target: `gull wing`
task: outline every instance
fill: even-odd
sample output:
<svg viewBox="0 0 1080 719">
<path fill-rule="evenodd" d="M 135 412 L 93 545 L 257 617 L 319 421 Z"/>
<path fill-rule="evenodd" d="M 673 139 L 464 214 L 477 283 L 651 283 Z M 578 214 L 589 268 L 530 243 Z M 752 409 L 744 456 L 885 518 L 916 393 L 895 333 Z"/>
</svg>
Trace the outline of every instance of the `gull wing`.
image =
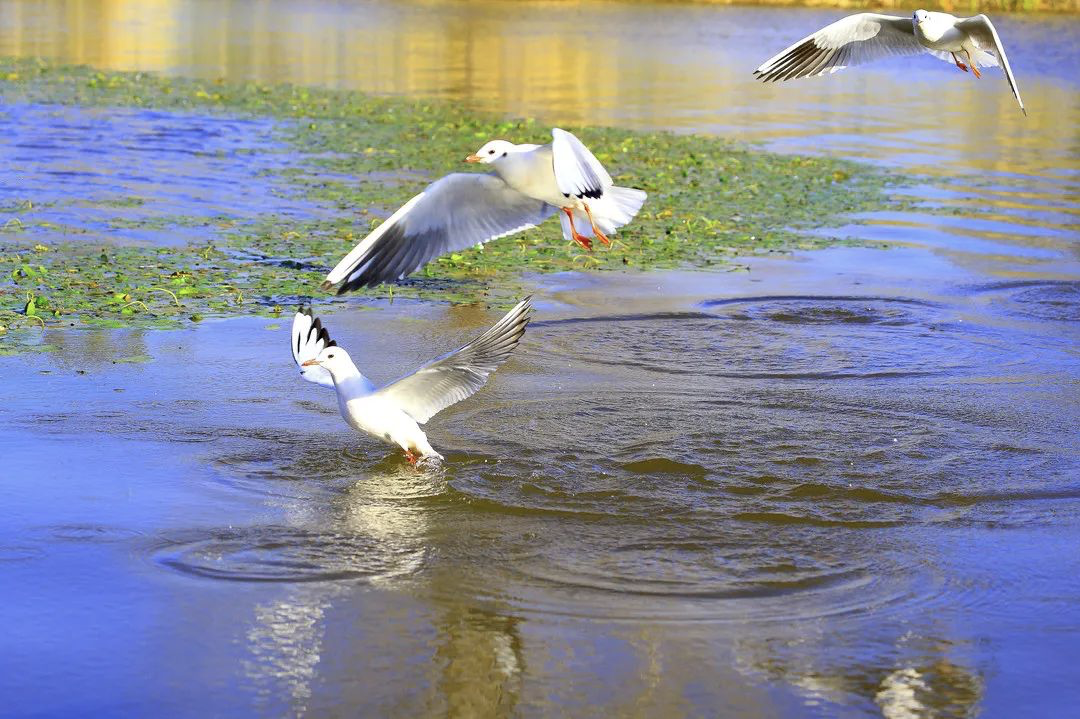
<svg viewBox="0 0 1080 719">
<path fill-rule="evenodd" d="M 864 64 L 888 56 L 916 55 L 928 51 L 916 40 L 912 19 L 873 13 L 857 13 L 841 19 L 791 45 L 765 62 L 754 71 L 754 75 L 765 82 L 813 76 L 835 72 L 849 66 Z M 931 53 L 943 60 L 949 59 L 947 53 Z"/>
<path fill-rule="evenodd" d="M 1010 65 L 996 29 L 986 15 L 981 14 L 973 17 L 959 20 L 955 26 L 974 40 L 982 49 L 992 51 L 997 57 L 1014 96 L 1025 116 L 1027 115 Z"/>
<path fill-rule="evenodd" d="M 329 371 L 322 367 L 316 365 L 305 367 L 300 366 L 302 362 L 316 358 L 325 347 L 337 345 L 330 338 L 327 331 L 322 325 L 320 320 L 314 317 L 309 308 L 302 308 L 294 316 L 291 335 L 292 341 L 292 355 L 303 379 L 330 388 L 334 388 L 334 383 Z"/>
<path fill-rule="evenodd" d="M 531 296 L 520 302 L 492 327 L 479 337 L 461 348 L 429 362 L 416 371 L 378 390 L 375 394 L 389 400 L 409 414 L 416 422 L 423 424 L 439 411 L 472 395 L 485 384 L 489 375 L 505 362 L 522 337 L 530 318 Z"/>
<path fill-rule="evenodd" d="M 408 275 L 440 255 L 461 250 L 534 227 L 549 217 L 556 210 L 542 201 L 531 198 L 513 189 L 495 174 L 452 173 L 431 184 L 380 225 L 343 258 L 327 276 L 322 286 L 325 290 L 339 283 L 338 294 L 395 280 Z"/>
<path fill-rule="evenodd" d="M 552 148 L 554 173 L 559 190 L 566 196 L 574 195 L 579 198 L 599 199 L 613 183 L 611 177 L 596 158 L 575 135 L 558 128 L 553 128 L 552 133 L 553 139 Z"/>
</svg>

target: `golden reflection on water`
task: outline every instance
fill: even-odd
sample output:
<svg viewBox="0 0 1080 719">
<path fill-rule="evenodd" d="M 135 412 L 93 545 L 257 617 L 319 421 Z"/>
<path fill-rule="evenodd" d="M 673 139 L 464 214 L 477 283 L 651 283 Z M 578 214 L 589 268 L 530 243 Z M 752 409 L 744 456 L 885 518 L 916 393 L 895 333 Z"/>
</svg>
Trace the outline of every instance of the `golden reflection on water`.
<svg viewBox="0 0 1080 719">
<path fill-rule="evenodd" d="M 597 78 L 616 77 L 615 56 L 605 41 L 583 45 L 570 35 L 563 37 L 540 32 L 528 37 L 519 31 L 536 7 L 493 19 L 489 3 L 442 4 L 434 21 L 427 4 L 278 2 L 274 0 L 237 0 L 218 3 L 183 0 L 77 0 L 42 2 L 11 0 L 0 3 L 4 29 L 0 35 L 0 54 L 55 58 L 112 69 L 158 71 L 193 70 L 196 74 L 239 80 L 327 84 L 374 92 L 485 97 L 495 102 L 546 105 L 571 93 L 583 104 Z"/>
<path fill-rule="evenodd" d="M 1077 29 L 1067 18 L 998 16 L 1031 117 L 1021 116 L 999 71 L 991 69 L 981 82 L 928 58 L 892 60 L 826 78 L 766 85 L 756 82 L 749 73 L 763 58 L 846 11 L 725 7 L 638 2 L 429 2 L 274 0 L 51 0 L 0 0 L 0 55 L 38 56 L 112 69 L 158 71 L 234 81 L 287 82 L 457 100 L 477 108 L 541 118 L 553 122 L 701 130 L 771 142 L 782 147 L 885 160 L 936 173 L 965 169 L 1072 177 L 1080 168 L 1076 145 L 1080 98 L 1063 70 L 1076 62 Z M 942 169 L 955 155 L 961 156 L 963 168 Z"/>
</svg>

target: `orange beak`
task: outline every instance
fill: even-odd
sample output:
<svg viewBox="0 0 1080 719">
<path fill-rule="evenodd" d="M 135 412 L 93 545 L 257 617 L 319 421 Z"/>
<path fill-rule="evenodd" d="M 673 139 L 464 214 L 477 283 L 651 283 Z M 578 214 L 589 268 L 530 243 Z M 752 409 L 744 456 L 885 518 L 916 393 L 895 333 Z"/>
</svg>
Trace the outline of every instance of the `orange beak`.
<svg viewBox="0 0 1080 719">
<path fill-rule="evenodd" d="M 465 158 L 465 162 L 469 163 L 473 163 L 480 162 L 483 158 L 480 156 L 475 154 L 471 154 Z"/>
<path fill-rule="evenodd" d="M 320 363 L 315 359 L 311 359 L 301 363 L 300 367 L 314 366 L 318 366 Z"/>
</svg>

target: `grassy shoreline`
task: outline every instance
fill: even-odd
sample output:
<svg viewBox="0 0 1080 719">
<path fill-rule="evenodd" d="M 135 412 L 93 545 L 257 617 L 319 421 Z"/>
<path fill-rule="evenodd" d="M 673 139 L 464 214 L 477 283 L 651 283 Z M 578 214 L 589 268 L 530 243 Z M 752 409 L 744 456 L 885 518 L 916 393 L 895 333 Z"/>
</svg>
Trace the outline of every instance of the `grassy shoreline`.
<svg viewBox="0 0 1080 719">
<path fill-rule="evenodd" d="M 270 208 L 247 221 L 176 216 L 142 221 L 124 220 L 124 230 L 165 232 L 198 224 L 212 226 L 206 240 L 172 247 L 119 245 L 96 238 L 56 239 L 55 226 L 44 220 L 48 210 L 32 196 L 0 211 L 0 351 L 19 347 L 20 337 L 37 327 L 177 327 L 209 317 L 278 314 L 302 302 L 347 302 L 356 307 L 387 296 L 411 296 L 458 302 L 508 302 L 518 294 L 521 272 L 610 271 L 687 267 L 726 268 L 739 255 L 825 246 L 845 239 L 809 235 L 806 230 L 843 224 L 845 215 L 897 207 L 887 188 L 905 179 L 865 165 L 829 158 L 778 155 L 718 138 L 600 128 L 572 128 L 608 167 L 617 183 L 644 188 L 651 196 L 638 219 L 619 233 L 615 246 L 588 254 L 563 240 L 557 222 L 438 260 L 394 288 L 385 286 L 339 299 L 317 289 L 326 271 L 374 226 L 435 177 L 465 169 L 460 159 L 491 137 L 547 142 L 551 128 L 535 121 L 476 114 L 451 104 L 308 87 L 225 84 L 142 73 L 108 72 L 23 59 L 0 59 L 0 92 L 5 102 L 73 105 L 86 108 L 144 108 L 193 114 L 271 118 L 288 153 L 289 164 L 272 178 L 284 193 L 327 210 L 318 218 L 281 217 Z M 140 198 L 111 200 L 115 210 Z"/>
</svg>

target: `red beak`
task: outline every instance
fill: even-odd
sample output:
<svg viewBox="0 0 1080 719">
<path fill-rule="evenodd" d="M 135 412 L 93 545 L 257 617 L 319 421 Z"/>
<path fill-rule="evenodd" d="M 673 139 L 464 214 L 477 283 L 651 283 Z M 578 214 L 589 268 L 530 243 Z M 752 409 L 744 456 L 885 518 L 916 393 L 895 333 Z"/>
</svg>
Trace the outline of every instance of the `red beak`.
<svg viewBox="0 0 1080 719">
<path fill-rule="evenodd" d="M 483 158 L 480 156 L 475 154 L 471 154 L 465 158 L 465 162 L 469 163 L 473 163 L 480 162 Z"/>
<path fill-rule="evenodd" d="M 315 359 L 311 359 L 301 363 L 300 367 L 314 366 L 318 366 L 320 363 Z"/>
</svg>

